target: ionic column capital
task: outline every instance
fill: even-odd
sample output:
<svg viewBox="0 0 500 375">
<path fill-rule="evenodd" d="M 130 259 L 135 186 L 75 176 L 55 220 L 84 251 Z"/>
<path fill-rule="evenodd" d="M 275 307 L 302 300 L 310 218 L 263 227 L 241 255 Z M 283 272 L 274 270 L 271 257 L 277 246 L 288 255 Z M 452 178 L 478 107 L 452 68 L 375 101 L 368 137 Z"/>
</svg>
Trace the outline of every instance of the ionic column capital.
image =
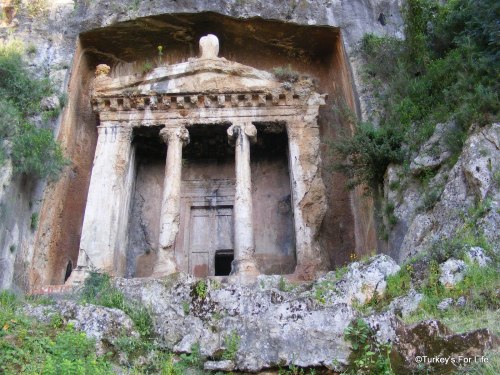
<svg viewBox="0 0 500 375">
<path fill-rule="evenodd" d="M 189 132 L 184 125 L 177 127 L 165 127 L 160 130 L 159 134 L 163 141 L 168 144 L 175 140 L 179 140 L 185 147 L 190 141 Z"/>
<path fill-rule="evenodd" d="M 234 144 L 236 140 L 242 131 L 242 134 L 246 135 L 251 142 L 255 142 L 257 138 L 257 130 L 255 126 L 251 123 L 237 123 L 230 126 L 227 130 L 228 137 L 230 144 Z"/>
</svg>

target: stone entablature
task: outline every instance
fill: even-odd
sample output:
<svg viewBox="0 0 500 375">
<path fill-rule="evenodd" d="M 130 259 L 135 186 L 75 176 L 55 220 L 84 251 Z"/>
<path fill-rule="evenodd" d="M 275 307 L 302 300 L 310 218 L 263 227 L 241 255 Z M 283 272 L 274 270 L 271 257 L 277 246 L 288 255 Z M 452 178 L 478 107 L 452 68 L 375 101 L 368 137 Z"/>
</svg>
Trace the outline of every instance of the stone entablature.
<svg viewBox="0 0 500 375">
<path fill-rule="evenodd" d="M 317 122 L 319 106 L 325 104 L 325 95 L 316 94 L 311 80 L 302 80 L 294 84 L 279 82 L 272 74 L 217 57 L 218 45 L 217 38 L 211 35 L 200 41 L 201 58 L 170 66 L 157 68 L 143 76 L 110 77 L 106 66 L 98 65 L 91 99 L 100 121 L 98 141 L 82 231 L 79 260 L 76 271 L 70 282 L 76 282 L 91 267 L 119 276 L 123 275 L 124 244 L 127 240 L 127 216 L 130 206 L 130 193 L 134 185 L 134 164 L 135 152 L 131 141 L 132 127 L 164 126 L 159 135 L 167 145 L 165 176 L 161 206 L 159 249 L 153 276 L 161 276 L 178 271 L 174 254 L 175 242 L 180 229 L 182 150 L 189 142 L 189 128 L 198 124 L 231 125 L 227 131 L 229 141 L 235 145 L 234 240 L 233 274 L 256 275 L 258 271 L 254 258 L 254 233 L 253 229 L 250 157 L 250 143 L 259 137 L 255 124 L 266 123 L 284 124 L 287 133 L 297 265 L 296 273 L 309 274 L 322 267 L 323 261 L 316 238 L 326 209 L 325 191 L 320 172 L 319 133 Z"/>
<path fill-rule="evenodd" d="M 303 93 L 294 93 L 286 91 L 281 93 L 256 93 L 252 92 L 248 93 L 225 94 L 191 95 L 139 95 L 131 94 L 128 96 L 120 96 L 105 98 L 95 98 L 92 103 L 94 111 L 99 112 L 109 111 L 113 112 L 117 111 L 146 110 L 158 111 L 174 109 L 221 108 L 260 107 L 285 106 L 297 106 L 303 104 L 304 100 Z"/>
</svg>

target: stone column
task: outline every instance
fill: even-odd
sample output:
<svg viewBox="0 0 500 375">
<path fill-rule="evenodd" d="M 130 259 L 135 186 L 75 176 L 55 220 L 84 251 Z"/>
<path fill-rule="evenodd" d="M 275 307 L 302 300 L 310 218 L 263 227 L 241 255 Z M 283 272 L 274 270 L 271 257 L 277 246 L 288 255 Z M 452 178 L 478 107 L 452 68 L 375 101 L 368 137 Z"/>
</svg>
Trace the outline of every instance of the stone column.
<svg viewBox="0 0 500 375">
<path fill-rule="evenodd" d="M 82 281 L 90 270 L 102 272 L 117 276 L 123 276 L 125 272 L 126 258 L 126 249 L 128 241 L 128 218 L 135 173 L 134 150 L 131 145 L 132 127 L 124 127 L 112 122 L 104 122 L 98 128 L 98 138 L 87 199 L 80 243 L 79 257 L 76 268 L 67 282 L 75 284 Z"/>
<path fill-rule="evenodd" d="M 254 257 L 255 246 L 253 226 L 251 174 L 250 159 L 250 142 L 256 140 L 257 131 L 254 125 L 250 123 L 244 124 L 235 124 L 228 128 L 227 132 L 230 143 L 235 144 L 235 162 L 236 178 L 235 199 L 233 211 L 234 219 L 234 260 L 232 264 L 232 274 L 241 275 L 255 275 L 259 274 Z"/>
<path fill-rule="evenodd" d="M 189 131 L 183 126 L 165 127 L 160 131 L 160 135 L 165 143 L 167 143 L 167 155 L 161 207 L 159 243 L 159 248 L 157 261 L 154 269 L 153 276 L 157 277 L 174 273 L 177 269 L 174 256 L 174 246 L 179 227 L 180 214 L 181 188 L 182 156 L 182 148 L 189 143 Z"/>
<path fill-rule="evenodd" d="M 287 123 L 287 132 L 289 144 L 289 168 L 290 172 L 295 231 L 297 264 L 295 273 L 299 278 L 310 279 L 315 277 L 317 271 L 324 269 L 327 265 L 326 260 L 320 249 L 318 241 L 318 234 L 327 208 L 325 188 L 321 175 L 321 163 L 319 129 L 315 119 L 308 122 L 300 121 Z"/>
</svg>

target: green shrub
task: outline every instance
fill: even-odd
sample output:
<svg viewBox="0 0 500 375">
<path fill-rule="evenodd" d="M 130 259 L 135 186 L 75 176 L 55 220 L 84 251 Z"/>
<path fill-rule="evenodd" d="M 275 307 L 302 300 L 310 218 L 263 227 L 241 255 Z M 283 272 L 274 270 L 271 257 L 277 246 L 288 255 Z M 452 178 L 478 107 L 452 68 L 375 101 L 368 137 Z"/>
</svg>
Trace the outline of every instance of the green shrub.
<svg viewBox="0 0 500 375">
<path fill-rule="evenodd" d="M 411 283 L 412 265 L 408 264 L 401 267 L 400 271 L 393 275 L 387 276 L 387 285 L 385 293 L 385 299 L 391 300 L 397 297 L 405 295 L 408 293 L 411 287 Z"/>
<path fill-rule="evenodd" d="M 395 74 L 398 65 L 386 63 L 389 61 L 397 61 L 403 49 L 403 41 L 390 37 L 380 37 L 373 34 L 365 34 L 361 42 L 361 53 L 367 63 L 364 67 L 364 73 L 371 77 L 377 77 L 377 79 L 388 80 Z"/>
<path fill-rule="evenodd" d="M 280 276 L 277 287 L 279 288 L 277 289 L 283 292 L 290 292 L 294 290 L 295 288 L 295 287 L 292 283 L 288 282 L 288 280 L 282 276 Z"/>
<path fill-rule="evenodd" d="M 241 339 L 237 332 L 238 331 L 232 331 L 231 333 L 226 336 L 225 335 L 224 341 L 225 349 L 222 355 L 222 359 L 225 360 L 234 360 L 236 356 L 236 354 L 239 348 Z"/>
<path fill-rule="evenodd" d="M 344 333 L 345 339 L 351 343 L 352 350 L 349 359 L 349 365 L 345 374 L 366 375 L 376 374 L 383 375 L 393 375 L 390 362 L 389 356 L 391 349 L 390 344 L 381 344 L 376 340 L 375 333 L 363 319 L 357 319 L 350 323 Z"/>
<path fill-rule="evenodd" d="M 95 272 L 91 272 L 85 281 L 80 293 L 80 299 L 84 302 L 122 310 L 129 316 L 134 323 L 135 327 L 143 338 L 149 338 L 153 330 L 153 321 L 150 312 L 146 307 L 134 302 L 128 300 L 124 297 L 123 293 L 113 286 L 109 275 Z"/>
<path fill-rule="evenodd" d="M 404 153 L 401 147 L 401 135 L 391 129 L 379 128 L 375 128 L 372 124 L 366 123 L 360 123 L 352 137 L 342 137 L 339 141 L 332 143 L 333 149 L 342 157 L 342 162 L 336 163 L 334 168 L 349 177 L 348 186 L 353 187 L 362 184 L 366 184 L 370 186 L 375 186 L 381 183 L 387 167 L 390 163 L 397 163 L 402 161 Z"/>
<path fill-rule="evenodd" d="M 47 374 L 51 375 L 68 374 L 113 374 L 110 364 L 105 357 L 98 357 L 95 352 L 95 344 L 93 340 L 88 339 L 84 333 L 76 332 L 71 325 L 64 326 L 59 316 L 54 316 L 49 324 L 41 323 L 26 316 L 18 310 L 20 302 L 13 294 L 4 291 L 0 293 L 0 373 L 8 375 L 12 374 Z"/>
<path fill-rule="evenodd" d="M 31 230 L 33 230 L 33 231 L 37 229 L 39 221 L 39 214 L 36 212 L 31 215 L 30 226 Z"/>
<path fill-rule="evenodd" d="M 200 347 L 199 343 L 196 343 L 191 346 L 191 354 L 181 354 L 180 358 L 182 360 L 178 362 L 177 367 L 183 370 L 187 368 L 194 368 L 201 369 L 203 364 L 203 359 L 201 354 Z"/>
<path fill-rule="evenodd" d="M 334 281 L 328 280 L 324 280 L 315 284 L 312 291 L 313 293 L 313 297 L 315 301 L 321 304 L 325 304 L 328 294 L 336 292 L 336 285 Z M 342 271 L 347 269 L 347 267 L 338 270 L 339 275 L 348 271 Z M 337 274 L 337 270 L 336 273 Z"/>
<path fill-rule="evenodd" d="M 203 299 L 207 296 L 208 290 L 208 286 L 206 281 L 204 280 L 198 280 L 193 286 L 192 293 L 196 298 Z"/>
<path fill-rule="evenodd" d="M 39 79 L 35 78 L 27 68 L 22 58 L 24 48 L 22 43 L 15 41 L 11 41 L 6 43 L 0 43 L 0 97 L 14 105 L 24 114 L 32 114 L 40 110 L 40 100 L 44 97 L 52 94 L 52 87 L 48 78 Z"/>
<path fill-rule="evenodd" d="M 24 51 L 21 43 L 14 41 L 0 43 L 0 146 L 5 138 L 12 142 L 11 154 L 7 155 L 6 149 L 0 149 L 0 162 L 8 156 L 12 157 L 15 173 L 26 173 L 29 177 L 40 178 L 55 178 L 67 163 L 60 147 L 55 141 L 51 131 L 35 127 L 31 122 L 30 116 L 40 113 L 46 121 L 53 112 L 41 112 L 40 103 L 43 98 L 53 93 L 53 88 L 48 78 L 41 79 L 34 77 L 25 64 L 22 57 Z"/>
<path fill-rule="evenodd" d="M 14 170 L 18 173 L 25 173 L 30 176 L 41 178 L 48 177 L 52 179 L 56 178 L 60 173 L 64 167 L 68 163 L 63 154 L 62 150 L 59 145 L 55 142 L 51 130 L 36 128 L 33 124 L 26 123 L 19 127 L 18 134 L 14 137 L 13 142 L 11 156 L 14 166 Z"/>
<path fill-rule="evenodd" d="M 148 60 L 146 60 L 143 64 L 141 68 L 141 71 L 143 75 L 148 73 L 152 71 L 154 67 L 152 62 Z"/>
<path fill-rule="evenodd" d="M 430 188 L 428 188 L 424 190 L 424 192 L 422 202 L 420 208 L 423 211 L 427 211 L 433 208 L 434 206 L 439 200 L 444 189 L 444 185 L 437 185 Z"/>
<path fill-rule="evenodd" d="M 290 64 L 286 66 L 277 67 L 273 68 L 273 73 L 278 80 L 282 82 L 292 82 L 292 83 L 297 81 L 299 77 L 299 73 L 292 68 Z"/>
</svg>

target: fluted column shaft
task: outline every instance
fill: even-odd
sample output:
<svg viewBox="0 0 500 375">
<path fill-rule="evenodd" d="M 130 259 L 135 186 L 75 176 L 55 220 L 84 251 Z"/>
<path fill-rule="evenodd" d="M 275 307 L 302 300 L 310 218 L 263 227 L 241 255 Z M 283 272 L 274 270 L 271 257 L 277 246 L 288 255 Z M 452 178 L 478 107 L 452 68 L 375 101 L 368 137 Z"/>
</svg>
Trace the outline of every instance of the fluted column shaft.
<svg viewBox="0 0 500 375">
<path fill-rule="evenodd" d="M 250 275 L 258 273 L 254 256 L 255 246 L 253 224 L 253 212 L 250 158 L 250 142 L 256 140 L 257 131 L 254 125 L 250 123 L 244 124 L 234 124 L 227 131 L 230 142 L 235 145 L 235 162 L 236 180 L 234 210 L 234 260 L 232 266 L 232 274 L 241 275 Z"/>
<path fill-rule="evenodd" d="M 181 190 L 182 154 L 183 147 L 189 143 L 189 133 L 184 126 L 172 127 L 174 128 L 166 127 L 160 131 L 160 136 L 167 145 L 167 152 L 165 174 L 161 206 L 160 223 L 159 246 L 158 257 L 154 271 L 154 275 L 158 276 L 172 273 L 176 271 L 176 267 L 174 255 L 174 249 L 175 239 L 179 229 Z"/>
</svg>

